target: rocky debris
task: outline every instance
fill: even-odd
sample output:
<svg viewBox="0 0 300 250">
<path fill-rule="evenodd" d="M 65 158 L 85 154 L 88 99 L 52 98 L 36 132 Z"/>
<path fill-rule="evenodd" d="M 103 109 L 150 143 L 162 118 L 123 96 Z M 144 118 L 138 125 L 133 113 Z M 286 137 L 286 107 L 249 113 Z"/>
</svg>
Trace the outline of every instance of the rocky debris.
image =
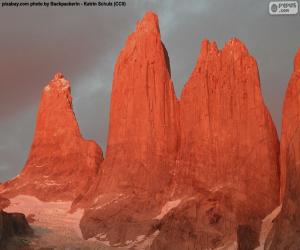
<svg viewBox="0 0 300 250">
<path fill-rule="evenodd" d="M 92 207 L 85 211 L 85 215 L 81 220 L 80 225 L 83 235 L 86 239 L 94 239 L 102 242 L 114 247 L 134 247 L 145 246 L 150 247 L 145 249 L 157 250 L 170 249 L 174 250 L 179 249 L 197 249 L 221 246 L 228 242 L 235 240 L 236 226 L 236 218 L 234 212 L 232 212 L 234 204 L 239 203 L 231 201 L 229 196 L 221 192 L 211 193 L 208 191 L 204 191 L 196 196 L 167 202 L 161 205 L 161 210 L 149 199 L 144 199 L 133 196 L 118 195 L 113 197 L 108 195 L 102 195 Z M 95 231 L 98 232 L 95 236 Z"/>
<path fill-rule="evenodd" d="M 29 236 L 33 235 L 33 231 L 29 225 L 26 219 L 24 214 L 20 213 L 7 213 L 2 210 L 0 210 L 0 248 L 3 249 L 22 249 L 18 247 L 25 247 L 25 244 L 19 239 L 15 237 L 17 236 Z"/>
<path fill-rule="evenodd" d="M 264 250 L 264 246 L 266 242 L 268 236 L 274 224 L 274 220 L 278 215 L 281 210 L 281 205 L 276 208 L 262 220 L 261 228 L 259 234 L 259 246 L 254 250 Z"/>
<path fill-rule="evenodd" d="M 180 204 L 168 212 L 159 222 L 157 226 L 159 233 L 153 242 L 150 249 L 153 250 L 165 250 L 170 249 L 174 250 L 189 249 L 193 250 L 202 249 L 214 249 L 223 245 L 228 241 L 233 241 L 234 237 L 236 221 L 235 215 L 230 210 L 230 200 L 222 200 L 220 194 L 211 194 L 208 191 L 193 197 L 183 199 Z"/>
<path fill-rule="evenodd" d="M 212 190 L 221 187 L 227 187 L 236 190 L 243 195 L 250 212 L 262 219 L 279 204 L 279 166 L 278 162 L 279 146 L 276 130 L 270 115 L 264 103 L 261 92 L 258 69 L 255 59 L 251 56 L 243 43 L 234 37 L 226 43 L 223 49 L 218 49 L 216 43 L 205 40 L 202 42 L 200 56 L 192 73 L 182 92 L 180 102 L 180 115 L 181 143 L 175 177 L 174 191 L 177 196 L 197 192 L 197 187 L 202 186 Z"/>
<path fill-rule="evenodd" d="M 95 205 L 86 210 L 84 215 L 80 222 L 80 228 L 85 239 L 93 238 L 103 242 L 107 242 L 108 246 L 128 247 L 132 245 L 135 245 L 141 241 L 145 240 L 153 234 L 154 234 L 157 229 L 158 220 L 154 219 L 159 212 L 156 205 L 148 199 L 143 199 L 136 196 L 128 196 L 120 195 L 112 197 L 108 195 L 103 195 Z"/>
<path fill-rule="evenodd" d="M 283 164 L 281 169 L 282 171 L 282 198 L 283 202 L 281 211 L 279 215 L 275 220 L 274 225 L 269 235 L 265 245 L 265 249 L 269 250 L 283 250 L 287 249 L 292 250 L 298 250 L 300 245 L 300 164 L 300 132 L 299 128 L 300 120 L 300 97 L 299 93 L 300 87 L 300 50 L 299 48 L 294 61 L 294 71 L 289 82 L 285 97 L 283 110 L 282 131 L 281 156 L 281 160 Z"/>
<path fill-rule="evenodd" d="M 236 190 L 223 189 L 212 191 L 202 189 L 198 191 L 196 195 L 191 197 L 183 198 L 180 203 L 166 214 L 159 222 L 158 226 L 159 234 L 154 240 L 150 250 L 177 249 L 189 249 L 193 250 L 204 249 L 236 249 L 235 244 L 237 240 L 238 222 L 243 221 L 249 223 L 249 228 L 258 235 L 260 228 L 260 221 L 256 215 L 251 215 L 244 200 L 242 195 L 237 194 L 233 195 Z"/>
<path fill-rule="evenodd" d="M 18 194 L 26 194 L 35 196 L 42 200 L 74 200 L 80 193 L 85 193 L 97 175 L 100 165 L 103 159 L 102 151 L 98 145 L 93 141 L 83 139 L 81 135 L 72 107 L 72 101 L 70 84 L 61 73 L 57 73 L 44 89 L 39 107 L 34 137 L 30 152 L 25 166 L 19 176 L 3 184 L 2 194 L 12 197 Z"/>
</svg>

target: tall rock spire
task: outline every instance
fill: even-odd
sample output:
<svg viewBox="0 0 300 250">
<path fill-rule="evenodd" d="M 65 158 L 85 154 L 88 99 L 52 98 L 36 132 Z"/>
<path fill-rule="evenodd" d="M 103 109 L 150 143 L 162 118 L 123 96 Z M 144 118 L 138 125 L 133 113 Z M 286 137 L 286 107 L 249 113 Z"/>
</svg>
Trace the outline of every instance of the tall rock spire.
<svg viewBox="0 0 300 250">
<path fill-rule="evenodd" d="M 201 47 L 201 52 L 197 63 L 191 75 L 182 92 L 180 103 L 181 144 L 178 168 L 175 179 L 178 193 L 186 192 L 186 186 L 191 187 L 191 183 L 196 189 L 201 185 L 213 190 L 235 190 L 246 202 L 255 214 L 263 216 L 274 208 L 278 202 L 279 192 L 279 175 L 278 158 L 279 146 L 276 131 L 270 115 L 262 99 L 258 70 L 255 59 L 251 56 L 243 43 L 234 37 L 226 43 L 223 49 L 219 50 L 215 42 L 203 41 Z"/>
<path fill-rule="evenodd" d="M 176 157 L 178 145 L 178 105 L 170 76 L 168 55 L 160 39 L 158 19 L 154 13 L 148 12 L 141 21 L 137 22 L 136 31 L 130 35 L 118 58 L 115 68 L 112 90 L 107 155 L 102 168 L 100 185 L 102 190 L 113 191 L 120 189 L 124 191 L 134 191 L 157 192 L 170 181 L 170 169 L 174 164 Z"/>
<path fill-rule="evenodd" d="M 286 172 L 288 167 L 287 165 L 288 161 L 287 157 L 288 151 L 287 151 L 291 140 L 294 136 L 297 128 L 300 121 L 300 108 L 299 110 L 300 103 L 299 94 L 300 86 L 299 82 L 300 68 L 300 49 L 298 49 L 294 59 L 294 71 L 289 82 L 288 87 L 286 91 L 284 103 L 283 107 L 281 140 L 280 149 L 281 182 L 281 186 L 280 195 L 282 201 L 285 193 L 286 181 L 287 177 Z"/>
<path fill-rule="evenodd" d="M 72 107 L 72 101 L 70 84 L 61 73 L 57 73 L 45 88 L 44 88 L 38 112 L 35 132 L 33 141 L 27 161 L 20 175 L 8 183 L 4 184 L 5 192 L 10 195 L 19 194 L 26 194 L 33 195 L 43 200 L 72 200 L 82 193 L 86 192 L 90 184 L 96 176 L 103 158 L 101 149 L 95 142 L 83 139 L 80 132 Z"/>
<path fill-rule="evenodd" d="M 282 123 L 282 130 L 280 150 L 281 176 L 281 191 L 282 209 L 269 236 L 265 249 L 274 249 L 278 250 L 289 249 L 298 249 L 300 244 L 300 164 L 300 131 L 299 127 L 300 121 L 300 49 L 298 49 L 294 62 L 294 71 L 292 74 L 286 91 L 283 110 Z"/>
<path fill-rule="evenodd" d="M 142 234 L 146 235 L 153 233 L 154 216 L 159 212 L 161 204 L 170 184 L 179 146 L 179 118 L 178 113 L 179 109 L 170 75 L 169 59 L 165 48 L 160 38 L 158 19 L 154 13 L 148 12 L 141 21 L 137 23 L 136 30 L 128 38 L 124 47 L 120 53 L 115 66 L 111 99 L 108 145 L 106 157 L 102 165 L 98 179 L 85 198 L 89 205 L 80 223 L 84 237 L 88 238 L 106 231 L 107 240 L 113 244 L 118 242 L 124 244 Z M 103 222 L 95 224 L 95 218 Z M 84 200 L 78 203 L 84 204 Z"/>
</svg>

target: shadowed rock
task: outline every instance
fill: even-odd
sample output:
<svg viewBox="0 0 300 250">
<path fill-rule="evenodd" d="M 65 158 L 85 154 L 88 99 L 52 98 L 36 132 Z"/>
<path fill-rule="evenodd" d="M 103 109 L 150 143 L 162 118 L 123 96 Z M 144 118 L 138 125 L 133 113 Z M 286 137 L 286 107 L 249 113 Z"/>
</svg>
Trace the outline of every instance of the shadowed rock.
<svg viewBox="0 0 300 250">
<path fill-rule="evenodd" d="M 258 236 L 259 236 L 257 232 L 252 229 L 249 225 L 239 225 L 237 228 L 237 240 L 238 246 L 237 250 L 253 250 L 259 245 Z"/>
<path fill-rule="evenodd" d="M 20 249 L 22 248 L 18 248 L 23 246 L 22 242 L 16 238 L 14 237 L 17 236 L 29 236 L 33 235 L 33 231 L 29 225 L 26 219 L 24 214 L 18 213 L 7 213 L 2 210 L 0 212 L 0 248 L 3 249 Z"/>
</svg>

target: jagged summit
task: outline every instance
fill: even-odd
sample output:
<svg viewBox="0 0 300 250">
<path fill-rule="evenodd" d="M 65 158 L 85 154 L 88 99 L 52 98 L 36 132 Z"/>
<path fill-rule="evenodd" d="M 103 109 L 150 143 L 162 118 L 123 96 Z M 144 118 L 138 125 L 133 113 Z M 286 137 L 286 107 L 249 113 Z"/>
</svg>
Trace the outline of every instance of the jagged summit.
<svg viewBox="0 0 300 250">
<path fill-rule="evenodd" d="M 154 12 L 150 11 L 148 11 L 141 20 L 138 21 L 136 27 L 136 31 L 139 32 L 151 32 L 156 34 L 160 34 L 159 23 L 158 17 Z"/>
<path fill-rule="evenodd" d="M 216 41 L 211 41 L 207 39 L 203 39 L 201 43 L 201 45 L 200 54 L 204 53 L 204 54 L 208 53 L 212 51 L 217 52 L 219 51 Z"/>
<path fill-rule="evenodd" d="M 200 72 L 201 68 L 205 71 L 205 64 L 206 66 L 208 61 L 213 61 L 218 62 L 216 66 L 222 65 L 222 62 L 227 63 L 228 58 L 235 60 L 242 57 L 248 57 L 247 61 L 251 60 L 252 64 L 256 64 L 255 60 L 249 53 L 247 48 L 243 42 L 237 38 L 236 39 L 235 37 L 230 39 L 225 43 L 223 48 L 218 48 L 216 41 L 211 41 L 207 39 L 203 39 L 200 46 L 200 54 L 199 54 L 197 62 L 194 69 L 195 72 Z M 223 59 L 220 58 L 222 57 Z"/>
<path fill-rule="evenodd" d="M 225 49 L 227 48 L 241 51 L 242 52 L 248 53 L 248 50 L 245 44 L 239 39 L 235 37 L 234 37 L 232 38 L 231 38 L 225 43 L 224 48 Z"/>
<path fill-rule="evenodd" d="M 189 187 L 193 181 L 195 186 L 205 183 L 206 187 L 213 188 L 217 185 L 236 188 L 247 197 L 248 208 L 263 216 L 271 210 L 278 201 L 279 180 L 278 171 L 278 142 L 276 130 L 271 117 L 264 103 L 260 87 L 259 75 L 255 59 L 249 54 L 245 45 L 238 38 L 233 38 L 226 42 L 222 49 L 218 49 L 216 42 L 211 42 L 206 39 L 202 42 L 200 55 L 196 65 L 182 92 L 180 102 L 180 123 L 181 137 L 178 182 L 186 181 Z M 252 183 L 255 188 L 248 190 L 247 182 Z M 177 190 L 187 193 L 183 186 Z M 268 175 L 268 180 L 264 179 L 263 175 Z M 253 204 L 253 200 L 258 201 Z"/>
<path fill-rule="evenodd" d="M 203 39 L 201 43 L 200 56 L 201 57 L 209 55 L 213 53 L 217 54 L 219 53 L 227 50 L 239 52 L 244 54 L 248 54 L 248 50 L 244 43 L 239 39 L 234 37 L 232 38 L 231 38 L 225 43 L 223 48 L 218 48 L 216 41 L 210 41 L 207 39 Z"/>
<path fill-rule="evenodd" d="M 64 75 L 60 72 L 59 72 L 55 74 L 54 75 L 53 77 L 48 84 L 44 89 L 45 91 L 49 91 L 51 89 L 67 90 L 69 92 L 71 91 L 70 84 L 69 80 L 65 79 Z"/>
<path fill-rule="evenodd" d="M 64 78 L 64 77 L 63 73 L 59 72 L 55 74 L 53 78 L 53 81 L 56 81 Z"/>
</svg>

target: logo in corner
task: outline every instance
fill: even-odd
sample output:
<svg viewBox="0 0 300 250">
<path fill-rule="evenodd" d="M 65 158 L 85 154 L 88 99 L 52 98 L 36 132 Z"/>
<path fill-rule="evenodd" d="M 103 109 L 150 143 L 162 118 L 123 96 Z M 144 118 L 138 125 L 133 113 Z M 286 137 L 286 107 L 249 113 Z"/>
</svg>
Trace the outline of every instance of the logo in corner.
<svg viewBox="0 0 300 250">
<path fill-rule="evenodd" d="M 269 14 L 272 15 L 294 15 L 298 14 L 298 10 L 299 6 L 298 1 L 294 0 L 295 1 L 273 1 L 269 2 Z"/>
</svg>

